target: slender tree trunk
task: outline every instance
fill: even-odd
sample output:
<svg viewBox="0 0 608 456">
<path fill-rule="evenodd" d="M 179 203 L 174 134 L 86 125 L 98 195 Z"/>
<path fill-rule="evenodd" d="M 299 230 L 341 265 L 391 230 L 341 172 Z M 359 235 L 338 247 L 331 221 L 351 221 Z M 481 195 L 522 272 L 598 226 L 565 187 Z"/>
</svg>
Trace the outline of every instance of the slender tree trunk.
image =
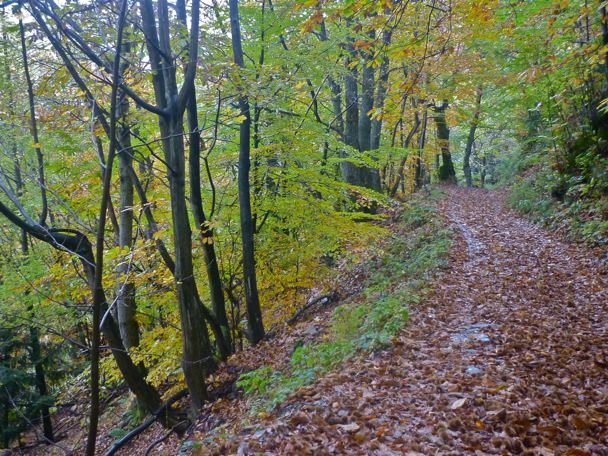
<svg viewBox="0 0 608 456">
<path fill-rule="evenodd" d="M 470 163 L 470 159 L 475 139 L 475 135 L 479 121 L 482 95 L 482 87 L 478 87 L 477 90 L 474 115 L 471 122 L 463 159 L 463 170 L 467 187 L 472 187 L 473 183 Z"/>
<path fill-rule="evenodd" d="M 342 106 L 342 90 L 340 85 L 332 79 L 334 78 L 328 78 L 328 85 L 332 93 L 332 105 L 334 116 L 333 122 L 332 124 L 336 132 L 340 135 L 344 135 L 344 122 Z"/>
<path fill-rule="evenodd" d="M 439 106 L 435 107 L 435 113 L 434 117 L 437 130 L 437 136 L 441 152 L 442 160 L 438 175 L 440 181 L 446 183 L 456 184 L 456 175 L 449 147 L 449 141 L 450 131 L 445 118 L 445 112 L 448 107 L 447 101 L 445 101 Z"/>
<path fill-rule="evenodd" d="M 332 106 L 334 115 L 334 119 L 329 123 L 340 136 L 344 136 L 344 120 L 342 106 L 342 89 L 339 83 L 338 84 L 330 74 L 327 78 L 329 88 L 332 93 Z M 327 30 L 324 19 L 320 24 L 319 39 L 323 42 L 328 40 Z M 284 43 L 284 47 L 286 50 L 286 46 Z M 319 6 L 319 13 L 320 11 L 320 4 Z"/>
<path fill-rule="evenodd" d="M 347 44 L 347 56 L 345 62 L 348 71 L 344 77 L 345 97 L 345 117 L 344 140 L 346 144 L 359 151 L 368 151 L 370 144 L 371 122 L 367 112 L 373 108 L 373 101 L 374 69 L 365 65 L 362 72 L 363 83 L 362 90 L 362 102 L 360 107 L 359 103 L 358 76 L 359 72 L 356 66 L 351 67 L 352 63 L 356 61 L 357 54 L 350 38 Z M 341 166 L 343 180 L 352 185 L 367 187 L 379 191 L 381 183 L 378 169 L 365 166 L 360 166 L 349 161 L 342 161 Z"/>
<path fill-rule="evenodd" d="M 132 154 L 130 129 L 128 125 L 129 102 L 122 90 L 119 95 L 117 118 L 121 119 L 121 124 L 118 130 L 118 138 L 119 184 L 120 200 L 118 225 L 119 225 L 118 241 L 120 249 L 131 251 L 133 242 L 133 222 L 134 188 L 130 171 L 133 161 Z M 118 269 L 121 274 L 117 288 L 116 301 L 118 322 L 122 341 L 126 348 L 130 349 L 139 345 L 139 329 L 136 317 L 137 308 L 135 298 L 135 287 L 129 276 L 129 262 L 123 262 Z"/>
<path fill-rule="evenodd" d="M 32 361 L 34 365 L 35 381 L 37 390 L 43 401 L 41 408 L 41 412 L 43 429 L 43 434 L 46 439 L 51 442 L 55 442 L 50 412 L 50 405 L 48 402 L 48 391 L 42 357 L 38 329 L 34 326 L 30 326 L 29 330 L 30 334 L 30 342 Z"/>
<path fill-rule="evenodd" d="M 194 220 L 199 230 L 202 243 L 203 253 L 207 274 L 212 308 L 214 316 L 221 329 L 218 344 L 222 358 L 226 359 L 231 351 L 230 336 L 223 287 L 218 264 L 213 235 L 213 230 L 209 225 L 202 204 L 200 169 L 200 142 L 195 98 L 194 93 L 187 106 L 189 133 L 189 147 L 190 199 Z"/>
<path fill-rule="evenodd" d="M 418 189 L 422 188 L 424 184 L 425 175 L 425 171 L 424 162 L 422 156 L 426 142 L 426 137 L 428 121 L 428 107 L 425 102 L 425 106 L 421 125 L 422 127 L 421 133 L 419 138 L 418 149 L 418 154 L 415 173 L 415 188 Z"/>
<path fill-rule="evenodd" d="M 91 382 L 89 424 L 86 448 L 86 456 L 95 456 L 96 442 L 100 409 L 99 397 L 100 391 L 99 382 L 100 376 L 99 359 L 101 320 L 102 316 L 101 309 L 106 299 L 102 283 L 103 275 L 103 262 L 106 218 L 110 199 L 110 191 L 113 161 L 117 147 L 117 119 L 118 91 L 123 33 L 127 10 L 127 0 L 123 0 L 120 11 L 112 76 L 112 85 L 110 101 L 110 138 L 109 148 L 105 170 L 103 174 L 103 181 L 96 241 L 96 257 L 97 261 L 93 276 L 93 295 L 92 330 L 90 381 Z"/>
<path fill-rule="evenodd" d="M 48 213 L 48 207 L 46 187 L 44 173 L 44 162 L 38 133 L 34 94 L 33 89 L 33 85 L 30 74 L 25 39 L 25 35 L 23 21 L 19 19 L 19 25 L 21 44 L 22 61 L 26 78 L 30 119 L 30 128 L 37 160 L 37 169 L 38 181 L 40 189 L 42 207 L 40 213 L 40 224 L 45 225 Z"/>
<path fill-rule="evenodd" d="M 165 157 L 171 168 L 169 175 L 169 183 L 171 199 L 175 264 L 175 277 L 182 329 L 182 340 L 184 351 L 182 366 L 191 396 L 191 402 L 195 409 L 200 409 L 207 397 L 207 393 L 204 381 L 208 370 L 207 366 L 213 363 L 213 357 L 210 349 L 208 333 L 202 311 L 196 299 L 197 294 L 193 268 L 191 231 L 187 213 L 185 194 L 185 166 L 183 136 L 183 125 L 181 119 L 172 118 L 167 128 L 161 128 L 167 135 L 169 144 L 166 149 Z"/>
<path fill-rule="evenodd" d="M 359 123 L 358 88 L 357 80 L 358 72 L 356 67 L 349 68 L 356 57 L 352 41 L 347 44 L 348 53 L 345 64 L 347 71 L 344 77 L 345 99 L 345 116 L 344 139 L 347 145 L 351 146 L 354 150 L 359 150 L 358 123 Z M 348 161 L 343 161 L 341 165 L 343 181 L 355 185 L 362 185 L 361 172 L 360 167 Z"/>
<path fill-rule="evenodd" d="M 390 190 L 389 194 L 394 197 L 399 189 L 400 184 L 402 184 L 404 180 L 404 174 L 408 156 L 406 152 L 400 162 L 399 167 L 397 173 L 397 177 L 393 186 Z M 409 145 L 421 124 L 420 118 L 418 113 L 416 111 L 414 123 L 407 137 L 404 141 L 403 146 L 405 149 L 409 148 Z"/>
<path fill-rule="evenodd" d="M 174 275 L 181 322 L 183 352 L 182 367 L 190 395 L 190 401 L 193 409 L 198 411 L 207 398 L 205 377 L 214 364 L 204 312 L 199 300 L 194 275 L 192 252 L 192 236 L 187 211 L 185 185 L 186 181 L 183 133 L 183 113 L 186 106 L 187 95 L 192 86 L 196 69 L 195 65 L 198 51 L 199 1 L 195 0 L 192 5 L 192 28 L 190 34 L 189 52 L 191 61 L 187 68 L 184 84 L 179 92 L 177 87 L 175 61 L 165 61 L 171 55 L 169 13 L 167 0 L 158 0 L 158 33 L 157 31 L 154 7 L 151 0 L 140 0 L 140 9 L 150 62 L 153 72 L 153 84 L 157 106 L 165 112 L 159 115 L 159 126 L 168 174 L 173 230 L 175 264 Z"/>
<path fill-rule="evenodd" d="M 380 65 L 376 93 L 375 102 L 374 102 L 376 111 L 382 111 L 384 107 L 385 97 L 386 97 L 389 72 L 389 57 L 385 54 Z M 380 147 L 380 143 L 382 126 L 382 116 L 372 119 L 370 135 L 370 150 L 376 150 Z M 388 29 L 383 32 L 382 41 L 385 48 L 390 44 L 392 36 L 391 30 Z"/>
<path fill-rule="evenodd" d="M 371 149 L 371 130 L 372 122 L 369 112 L 374 108 L 374 94 L 375 72 L 374 67 L 370 65 L 371 56 L 365 51 L 363 61 L 363 68 L 361 74 L 362 85 L 361 100 L 358 122 L 358 142 L 360 151 L 367 151 Z M 370 39 L 374 39 L 374 33 L 372 32 Z"/>
<path fill-rule="evenodd" d="M 220 332 L 215 334 L 222 358 L 226 359 L 231 352 L 230 335 L 223 287 L 218 265 L 213 235 L 213 230 L 209 225 L 202 203 L 200 162 L 201 158 L 201 145 L 196 102 L 196 90 L 192 81 L 186 107 L 189 137 L 189 159 L 188 157 L 190 180 L 190 203 L 195 223 L 199 231 L 207 274 L 211 303 L 215 320 L 220 327 Z M 186 17 L 185 4 L 183 0 L 178 2 L 178 15 L 185 28 L 187 21 Z"/>
<path fill-rule="evenodd" d="M 349 41 L 347 46 L 348 52 L 345 63 L 345 65 L 348 69 L 344 77 L 345 97 L 345 129 L 344 131 L 346 144 L 357 150 L 360 149 L 358 132 L 359 116 L 359 99 L 357 77 L 358 79 L 358 71 L 356 66 L 351 67 L 356 58 L 353 44 Z"/>
<path fill-rule="evenodd" d="M 238 189 L 241 225 L 241 230 L 243 257 L 243 268 L 247 315 L 248 319 L 248 337 L 251 343 L 255 345 L 265 336 L 257 286 L 254 252 L 254 228 L 251 210 L 249 173 L 250 169 L 250 141 L 251 119 L 249 104 L 246 96 L 242 95 L 238 98 L 241 114 L 244 118 L 240 125 L 240 145 L 238 179 Z M 245 68 L 242 48 L 238 4 L 238 0 L 229 0 L 230 17 L 234 62 L 241 68 Z"/>
<path fill-rule="evenodd" d="M 30 120 L 30 130 L 36 154 L 38 182 L 42 206 L 39 217 L 39 223 L 45 225 L 48 213 L 48 207 L 46 185 L 44 175 L 44 162 L 39 141 L 33 84 L 30 75 L 23 21 L 19 19 L 19 27 L 21 47 L 22 62 L 26 79 Z M 33 325 L 29 327 L 31 356 L 34 367 L 36 389 L 43 400 L 41 407 L 41 414 L 44 438 L 51 442 L 55 441 L 50 411 L 50 406 L 47 401 L 48 391 L 45 372 L 42 362 L 40 343 L 38 328 Z M 17 190 L 17 197 L 21 196 L 23 189 L 23 185 L 20 166 L 18 162 L 16 141 L 13 141 L 12 150 L 15 163 L 15 183 Z M 28 239 L 26 230 L 21 229 L 21 250 L 24 255 L 28 255 Z M 9 95 L 10 109 L 13 110 L 13 93 L 11 85 Z M 9 85 L 11 84 L 10 69 L 7 73 Z M 30 306 L 29 312 L 33 315 L 33 308 Z"/>
<path fill-rule="evenodd" d="M 600 0 L 600 5 L 602 5 L 599 10 L 600 12 L 600 19 L 602 38 L 602 42 L 604 46 L 608 45 L 608 12 L 603 0 Z M 608 87 L 608 50 L 604 54 L 604 68 L 605 80 L 604 85 Z M 608 88 L 603 90 L 606 91 Z"/>
<path fill-rule="evenodd" d="M 358 126 L 358 132 L 359 146 L 361 151 L 367 151 L 371 150 L 372 123 L 370 112 L 374 106 L 374 97 L 375 71 L 369 62 L 370 56 L 366 55 L 362 72 L 362 92 Z M 381 191 L 381 181 L 379 171 L 376 167 L 361 167 L 360 172 L 363 186 L 377 191 Z"/>
<path fill-rule="evenodd" d="M 48 395 L 48 391 L 45 372 L 42 362 L 39 334 L 38 328 L 33 325 L 29 327 L 30 340 L 31 360 L 34 367 L 34 382 L 38 393 L 43 401 L 40 409 L 43 428 L 43 434 L 46 440 L 52 442 L 55 441 L 50 411 L 50 406 L 47 401 Z M 17 192 L 17 196 L 20 197 L 23 189 L 23 183 L 21 177 L 20 167 L 17 161 L 16 150 L 16 144 L 13 151 L 15 159 L 15 184 Z M 20 241 L 22 254 L 26 257 L 29 253 L 27 231 L 21 228 L 21 237 Z M 33 319 L 33 307 L 29 305 L 28 312 Z"/>
</svg>

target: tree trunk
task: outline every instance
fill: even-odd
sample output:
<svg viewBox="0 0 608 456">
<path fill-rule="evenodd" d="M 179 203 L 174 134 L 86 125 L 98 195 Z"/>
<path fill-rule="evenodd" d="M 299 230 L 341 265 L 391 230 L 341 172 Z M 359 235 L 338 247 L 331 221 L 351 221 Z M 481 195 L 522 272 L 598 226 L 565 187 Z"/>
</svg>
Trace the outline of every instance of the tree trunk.
<svg viewBox="0 0 608 456">
<path fill-rule="evenodd" d="M 328 124 L 342 137 L 344 134 L 344 120 L 342 106 L 342 90 L 340 84 L 334 80 L 333 76 L 329 75 L 327 76 L 328 86 L 332 94 L 332 106 L 334 115 L 334 119 Z M 327 41 L 328 39 L 326 24 L 323 19 L 320 24 L 320 30 L 318 36 L 321 41 Z M 320 13 L 320 4 L 318 7 Z M 284 44 L 284 49 L 287 46 Z M 285 42 L 283 38 L 283 43 Z"/>
<path fill-rule="evenodd" d="M 348 54 L 345 61 L 345 65 L 347 69 L 346 75 L 344 76 L 345 98 L 345 126 L 344 135 L 346 144 L 359 151 L 360 149 L 358 133 L 359 115 L 359 104 L 358 85 L 357 81 L 358 75 L 358 71 L 356 66 L 350 67 L 356 59 L 354 47 L 350 40 L 347 45 Z"/>
<path fill-rule="evenodd" d="M 248 337 L 251 343 L 255 345 L 265 336 L 257 286 L 254 252 L 254 226 L 251 211 L 249 175 L 250 171 L 250 141 L 251 119 L 249 104 L 247 97 L 241 94 L 239 98 L 239 105 L 241 114 L 244 118 L 240 125 L 238 185 L 239 206 L 240 210 L 244 282 L 248 323 Z M 238 0 L 229 0 L 230 17 L 234 63 L 244 69 L 244 61 L 242 48 L 238 4 Z"/>
<path fill-rule="evenodd" d="M 358 71 L 356 66 L 350 68 L 351 64 L 356 61 L 357 57 L 352 40 L 347 43 L 348 55 L 345 62 L 347 72 L 344 78 L 345 96 L 345 120 L 344 139 L 345 143 L 358 151 L 368 151 L 370 144 L 371 123 L 367 112 L 373 108 L 373 95 L 374 69 L 369 67 L 364 67 L 362 75 L 364 81 L 362 94 L 361 115 L 359 112 Z M 343 180 L 352 185 L 361 186 L 380 191 L 380 177 L 377 169 L 365 166 L 360 166 L 349 161 L 342 161 L 341 166 Z M 344 158 L 348 158 L 348 154 L 344 154 Z"/>
<path fill-rule="evenodd" d="M 418 149 L 418 155 L 416 164 L 415 177 L 415 189 L 419 189 L 423 187 L 425 180 L 425 171 L 424 162 L 422 156 L 426 142 L 426 137 L 428 122 L 428 107 L 425 102 L 425 107 L 421 124 L 422 128 L 421 133 L 419 138 Z"/>
<path fill-rule="evenodd" d="M 166 0 L 160 0 L 158 4 L 158 33 L 152 0 L 140 0 L 140 7 L 143 29 L 146 36 L 147 47 L 153 74 L 153 85 L 157 104 L 164 112 L 158 116 L 164 154 L 167 166 L 172 217 L 175 264 L 174 275 L 182 332 L 183 359 L 182 366 L 193 409 L 198 410 L 207 398 L 205 379 L 207 373 L 214 364 L 207 328 L 203 314 L 203 310 L 197 298 L 198 293 L 194 276 L 192 253 L 192 239 L 186 204 L 185 184 L 186 180 L 184 143 L 183 138 L 183 113 L 186 106 L 184 98 L 192 87 L 195 70 L 198 49 L 199 1 L 194 1 L 192 5 L 192 29 L 190 35 L 189 51 L 191 63 L 184 77 L 185 81 L 180 92 L 177 87 L 175 62 L 165 62 L 166 56 L 172 56 L 168 4 Z"/>
<path fill-rule="evenodd" d="M 604 46 L 608 46 L 608 16 L 607 9 L 603 1 L 600 1 L 601 7 L 599 8 L 600 12 L 600 21 L 602 37 L 602 42 Z M 608 91 L 608 51 L 604 52 L 604 58 L 603 67 L 605 77 L 604 86 L 604 92 Z"/>
<path fill-rule="evenodd" d="M 100 368 L 99 364 L 100 352 L 100 335 L 102 320 L 101 308 L 107 303 L 103 285 L 103 271 L 105 232 L 106 219 L 111 199 L 110 191 L 112 175 L 113 161 L 119 144 L 117 138 L 118 131 L 117 127 L 118 113 L 118 90 L 120 71 L 122 41 L 127 10 L 127 0 L 123 0 L 120 9 L 117 31 L 117 36 L 112 74 L 111 93 L 110 100 L 109 147 L 106 165 L 102 177 L 102 190 L 99 214 L 99 218 L 96 235 L 96 266 L 93 272 L 92 285 L 93 292 L 92 326 L 91 336 L 90 399 L 89 426 L 87 438 L 86 451 L 86 456 L 94 456 L 96 451 L 96 442 L 100 412 Z"/>
<path fill-rule="evenodd" d="M 328 85 L 332 93 L 332 105 L 334 116 L 333 122 L 329 124 L 334 126 L 336 132 L 340 135 L 344 135 L 344 121 L 342 107 L 342 90 L 340 85 L 331 78 L 328 78 Z"/>
<path fill-rule="evenodd" d="M 48 392 L 44 368 L 42 361 L 40 343 L 38 329 L 34 326 L 30 326 L 29 330 L 30 334 L 30 343 L 32 362 L 34 366 L 35 378 L 35 383 L 39 396 L 42 398 L 41 413 L 43 428 L 43 434 L 46 439 L 51 442 L 55 442 L 50 412 L 50 404 L 47 402 Z"/>
<path fill-rule="evenodd" d="M 373 108 L 374 100 L 374 94 L 375 70 L 371 65 L 369 53 L 364 53 L 363 64 L 363 68 L 361 74 L 362 85 L 360 111 L 358 121 L 358 137 L 359 149 L 362 151 L 367 151 L 371 149 L 371 119 L 369 113 Z M 372 31 L 370 38 L 373 39 L 374 35 Z"/>
<path fill-rule="evenodd" d="M 195 97 L 194 92 L 188 103 L 187 111 L 188 117 L 189 141 L 190 200 L 194 219 L 199 231 L 203 249 L 203 254 L 206 268 L 212 308 L 214 316 L 220 327 L 220 337 L 218 344 L 223 360 L 231 353 L 231 346 L 229 329 L 222 283 L 219 270 L 213 237 L 213 229 L 209 225 L 202 204 L 200 169 L 200 142 Z"/>
<path fill-rule="evenodd" d="M 195 223 L 199 231 L 207 274 L 211 303 L 215 320 L 220 327 L 220 331 L 215 334 L 222 359 L 227 359 L 231 351 L 231 342 L 222 283 L 219 270 L 213 237 L 213 230 L 209 225 L 203 207 L 201 189 L 201 173 L 200 164 L 201 156 L 200 137 L 196 101 L 196 93 L 193 81 L 186 107 L 187 114 L 189 141 L 189 159 L 188 157 L 190 180 L 190 203 Z M 185 28 L 186 26 L 186 16 L 185 5 L 183 1 L 178 3 L 178 15 Z"/>
<path fill-rule="evenodd" d="M 463 170 L 467 187 L 472 187 L 473 183 L 470 162 L 471 153 L 472 153 L 476 130 L 479 122 L 482 94 L 482 88 L 478 86 L 473 118 L 471 122 L 463 159 Z"/>
<path fill-rule="evenodd" d="M 30 74 L 23 21 L 19 19 L 19 27 L 21 47 L 22 62 L 26 79 L 30 120 L 30 130 L 36 154 L 38 182 L 42 206 L 38 222 L 45 225 L 48 212 L 48 206 L 44 173 L 44 162 L 39 142 L 33 85 Z M 47 401 L 48 391 L 44 368 L 42 361 L 38 328 L 33 325 L 29 327 L 30 338 L 31 360 L 34 367 L 36 389 L 43 402 L 40 409 L 44 436 L 50 443 L 55 441 L 50 411 L 50 405 Z M 15 183 L 18 197 L 22 195 L 23 185 L 20 166 L 18 162 L 16 141 L 12 140 L 12 147 L 13 156 L 15 161 Z M 24 255 L 28 255 L 28 239 L 26 230 L 21 229 L 21 250 Z M 11 84 L 11 77 L 10 68 L 6 68 L 9 87 L 9 96 L 10 110 L 13 111 L 13 90 Z M 30 307 L 29 311 L 33 316 L 33 308 Z"/>
<path fill-rule="evenodd" d="M 165 147 L 165 158 L 171 169 L 169 176 L 169 183 L 171 199 L 175 264 L 175 278 L 177 294 L 180 311 L 180 319 L 182 330 L 182 341 L 184 353 L 182 366 L 190 394 L 190 398 L 193 406 L 198 409 L 202 406 L 207 397 L 205 378 L 207 372 L 206 365 L 213 364 L 213 357 L 210 349 L 208 332 L 201 309 L 196 300 L 196 286 L 193 268 L 191 231 L 187 214 L 185 191 L 185 163 L 183 137 L 183 125 L 180 118 L 172 118 L 167 129 L 161 127 L 161 132 L 166 131 L 163 136 L 169 138 Z"/>
<path fill-rule="evenodd" d="M 121 119 L 121 124 L 118 130 L 119 149 L 117 154 L 119 162 L 119 190 L 120 194 L 118 243 L 120 248 L 128 251 L 132 250 L 133 234 L 133 221 L 134 189 L 130 171 L 133 162 L 131 144 L 130 130 L 128 124 L 129 101 L 121 90 L 119 98 L 117 118 Z M 128 276 L 130 267 L 128 262 L 123 262 L 118 268 L 120 275 L 116 296 L 117 316 L 121 337 L 124 345 L 128 350 L 139 345 L 139 329 L 136 316 L 135 286 Z"/>
<path fill-rule="evenodd" d="M 397 177 L 392 188 L 390 188 L 389 195 L 393 197 L 396 195 L 400 185 L 403 183 L 405 177 L 404 174 L 407 161 L 408 155 L 404 155 L 399 164 L 397 173 Z M 413 126 L 402 144 L 403 148 L 407 149 L 418 130 L 421 124 L 418 112 L 416 112 Z"/>
<path fill-rule="evenodd" d="M 442 160 L 438 175 L 440 181 L 445 183 L 456 184 L 456 175 L 449 148 L 449 137 L 450 133 L 445 116 L 445 112 L 448 106 L 447 100 L 443 102 L 440 106 L 434 107 L 435 115 L 434 117 L 437 129 L 437 136 L 441 152 Z"/>
<path fill-rule="evenodd" d="M 376 93 L 375 102 L 374 102 L 376 111 L 382 113 L 386 96 L 389 73 L 389 57 L 385 54 L 380 65 Z M 370 140 L 370 150 L 377 150 L 380 146 L 382 123 L 382 114 L 380 117 L 376 117 L 371 123 Z M 390 44 L 392 36 L 391 30 L 389 28 L 383 32 L 382 41 L 385 48 Z"/>
<path fill-rule="evenodd" d="M 144 231 L 144 237 L 149 241 L 153 241 L 160 256 L 163 262 L 173 276 L 175 273 L 175 262 L 166 247 L 162 239 L 153 235 L 158 231 L 158 227 L 152 212 L 144 189 L 132 166 L 129 171 L 141 204 L 143 209 L 143 213 L 146 219 L 146 228 Z M 204 316 L 210 325 L 213 331 L 217 341 L 222 342 L 222 331 L 214 316 L 208 310 L 202 302 L 197 292 L 195 298 L 198 304 L 201 308 Z M 224 348 L 220 345 L 218 348 L 222 356 L 228 356 L 230 349 L 229 346 L 224 354 Z M 209 366 L 210 369 L 215 366 Z"/>
<path fill-rule="evenodd" d="M 42 206 L 39 219 L 40 224 L 44 225 L 47 219 L 48 209 L 46 186 L 44 174 L 44 162 L 39 139 L 38 133 L 33 86 L 30 74 L 25 39 L 25 34 L 23 21 L 19 19 L 19 25 L 21 45 L 22 60 L 27 86 L 28 100 L 30 119 L 30 129 L 34 146 L 33 146 L 36 154 L 38 182 L 40 189 L 41 200 Z"/>
</svg>

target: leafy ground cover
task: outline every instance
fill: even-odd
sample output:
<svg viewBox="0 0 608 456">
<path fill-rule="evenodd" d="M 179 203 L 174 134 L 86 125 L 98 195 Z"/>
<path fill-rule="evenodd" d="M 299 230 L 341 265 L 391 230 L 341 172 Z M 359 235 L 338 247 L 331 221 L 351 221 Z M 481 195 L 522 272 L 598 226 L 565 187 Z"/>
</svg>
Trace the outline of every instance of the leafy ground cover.
<svg viewBox="0 0 608 456">
<path fill-rule="evenodd" d="M 606 400 L 606 360 L 608 356 L 608 280 L 606 266 L 582 246 L 569 244 L 507 210 L 499 193 L 481 190 L 451 189 L 438 207 L 458 233 L 446 268 L 435 277 L 433 291 L 409 310 L 410 320 L 394 339 L 394 345 L 355 358 L 293 394 L 271 412 L 260 415 L 232 439 L 220 438 L 223 446 L 201 445 L 198 453 L 283 454 L 475 454 L 608 455 L 608 404 Z"/>
</svg>

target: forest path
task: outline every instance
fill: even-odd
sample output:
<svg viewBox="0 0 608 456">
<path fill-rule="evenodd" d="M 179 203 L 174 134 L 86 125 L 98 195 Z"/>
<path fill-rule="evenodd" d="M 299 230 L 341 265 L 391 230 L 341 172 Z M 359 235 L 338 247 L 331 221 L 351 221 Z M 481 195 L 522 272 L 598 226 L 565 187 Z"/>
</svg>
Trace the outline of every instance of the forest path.
<svg viewBox="0 0 608 456">
<path fill-rule="evenodd" d="M 265 428 L 244 436 L 239 448 L 241 455 L 259 451 L 268 454 L 422 454 L 467 454 L 608 455 L 608 269 L 581 246 L 570 245 L 505 209 L 498 192 L 450 188 L 438 206 L 456 232 L 449 267 L 437 275 L 433 293 L 427 301 L 411 309 L 411 319 L 393 348 L 347 364 L 339 371 L 324 377 L 289 400 L 264 423 Z"/>
</svg>

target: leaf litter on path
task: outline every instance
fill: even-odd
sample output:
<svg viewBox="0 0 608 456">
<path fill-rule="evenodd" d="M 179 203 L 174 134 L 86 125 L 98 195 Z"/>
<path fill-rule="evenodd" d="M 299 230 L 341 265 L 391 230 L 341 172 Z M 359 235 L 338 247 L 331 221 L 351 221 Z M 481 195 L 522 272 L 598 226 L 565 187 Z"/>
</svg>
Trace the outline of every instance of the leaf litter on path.
<svg viewBox="0 0 608 456">
<path fill-rule="evenodd" d="M 210 446 L 207 450 L 234 454 L 239 448 L 247 454 L 446 454 L 608 455 L 608 283 L 606 266 L 581 246 L 571 245 L 503 208 L 500 194 L 492 191 L 451 188 L 438 206 L 456 233 L 449 267 L 436 277 L 432 295 L 424 302 L 411 309 L 412 319 L 390 349 L 358 358 L 293 395 L 284 404 L 234 441 Z M 255 430 L 263 427 L 266 432 L 255 434 Z"/>
</svg>

